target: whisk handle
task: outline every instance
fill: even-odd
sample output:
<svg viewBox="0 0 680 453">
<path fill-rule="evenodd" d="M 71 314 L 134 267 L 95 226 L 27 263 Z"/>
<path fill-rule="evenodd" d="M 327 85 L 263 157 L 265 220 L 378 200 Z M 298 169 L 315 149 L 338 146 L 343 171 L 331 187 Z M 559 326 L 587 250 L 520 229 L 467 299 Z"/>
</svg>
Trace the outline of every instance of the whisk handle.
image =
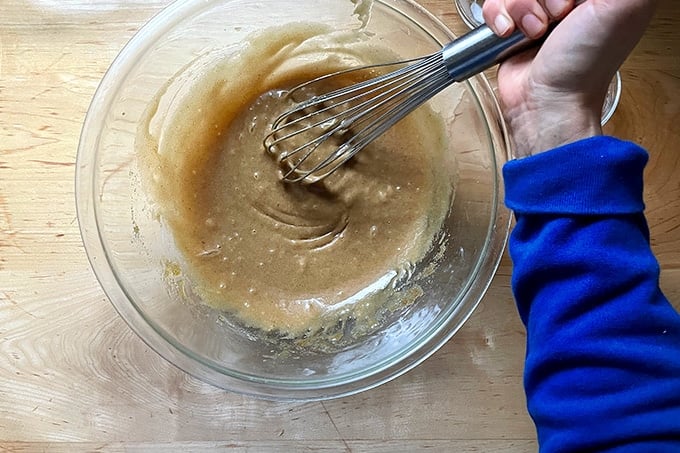
<svg viewBox="0 0 680 453">
<path fill-rule="evenodd" d="M 505 38 L 498 37 L 487 25 L 482 25 L 446 45 L 442 51 L 443 60 L 451 78 L 458 83 L 499 63 L 529 46 L 533 41 L 528 38 L 520 31 L 516 30 L 509 36 Z"/>
</svg>

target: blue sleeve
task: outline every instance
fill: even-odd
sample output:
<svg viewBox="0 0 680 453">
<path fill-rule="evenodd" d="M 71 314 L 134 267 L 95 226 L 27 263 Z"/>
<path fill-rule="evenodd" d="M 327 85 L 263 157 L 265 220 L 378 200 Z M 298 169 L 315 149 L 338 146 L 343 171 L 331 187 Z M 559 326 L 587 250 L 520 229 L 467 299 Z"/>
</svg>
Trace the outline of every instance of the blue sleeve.
<svg viewBox="0 0 680 453">
<path fill-rule="evenodd" d="M 648 154 L 639 146 L 610 137 L 594 137 L 534 156 L 508 162 L 504 168 L 507 206 L 515 212 L 516 222 L 509 245 L 513 266 L 512 286 L 520 316 L 527 329 L 527 344 L 524 382 L 529 412 L 536 425 L 541 452 L 680 452 L 680 317 L 659 289 L 659 267 L 650 247 L 648 228 L 643 214 L 642 177 Z"/>
</svg>

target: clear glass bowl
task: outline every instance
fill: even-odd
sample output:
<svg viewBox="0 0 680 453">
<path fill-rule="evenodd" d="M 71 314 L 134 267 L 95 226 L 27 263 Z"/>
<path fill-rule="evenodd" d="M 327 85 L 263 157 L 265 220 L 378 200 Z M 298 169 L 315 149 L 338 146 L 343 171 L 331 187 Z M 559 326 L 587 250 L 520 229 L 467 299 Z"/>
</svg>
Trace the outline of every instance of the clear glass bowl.
<svg viewBox="0 0 680 453">
<path fill-rule="evenodd" d="M 470 28 L 476 28 L 485 22 L 482 13 L 482 7 L 485 0 L 455 0 L 455 5 L 460 16 L 464 23 Z"/>
<path fill-rule="evenodd" d="M 152 203 L 141 187 L 136 157 L 135 136 L 145 109 L 170 78 L 193 61 L 215 49 L 235 49 L 250 33 L 268 26 L 303 20 L 328 23 L 337 29 L 357 29 L 358 17 L 352 15 L 353 2 L 330 0 L 185 0 L 174 3 L 143 27 L 117 57 L 96 92 L 84 123 L 77 159 L 76 188 L 78 216 L 86 251 L 98 280 L 120 315 L 149 346 L 175 365 L 198 378 L 230 391 L 278 400 L 318 400 L 356 393 L 395 378 L 426 359 L 452 337 L 474 310 L 492 280 L 506 242 L 511 217 L 503 205 L 501 167 L 508 157 L 506 134 L 492 89 L 483 76 L 449 88 L 432 100 L 432 107 L 447 122 L 450 155 L 458 171 L 458 183 L 450 212 L 439 237 L 448 244 L 435 271 L 420 282 L 424 293 L 415 303 L 386 320 L 379 330 L 342 349 L 325 353 L 300 349 L 291 354 L 288 344 L 265 341 L 229 321 L 229 316 L 205 306 L 167 264 L 176 261 L 178 252 L 171 237 L 153 214 Z M 437 19 L 411 0 L 378 0 L 374 5 L 367 29 L 373 38 L 408 58 L 435 52 L 455 36 Z M 415 272 L 422 271 L 438 251 L 434 250 Z"/>
<path fill-rule="evenodd" d="M 455 0 L 455 5 L 460 16 L 464 23 L 470 28 L 476 28 L 485 22 L 482 14 L 482 7 L 485 0 Z M 612 117 L 619 103 L 621 94 L 622 86 L 620 73 L 618 70 L 611 81 L 603 104 L 601 120 L 601 125 L 604 126 Z"/>
</svg>

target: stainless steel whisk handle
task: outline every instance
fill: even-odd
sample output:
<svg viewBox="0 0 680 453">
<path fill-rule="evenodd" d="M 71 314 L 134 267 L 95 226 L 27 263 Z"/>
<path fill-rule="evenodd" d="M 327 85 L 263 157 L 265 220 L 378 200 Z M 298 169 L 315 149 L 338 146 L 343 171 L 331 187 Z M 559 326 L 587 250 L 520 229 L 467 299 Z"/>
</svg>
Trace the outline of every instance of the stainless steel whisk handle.
<svg viewBox="0 0 680 453">
<path fill-rule="evenodd" d="M 446 45 L 442 50 L 442 55 L 444 63 L 452 80 L 459 82 L 467 79 L 501 62 L 507 58 L 525 49 L 535 41 L 528 38 L 520 31 L 516 30 L 509 36 L 505 38 L 498 37 L 487 25 L 481 25 L 468 33 Z"/>
</svg>

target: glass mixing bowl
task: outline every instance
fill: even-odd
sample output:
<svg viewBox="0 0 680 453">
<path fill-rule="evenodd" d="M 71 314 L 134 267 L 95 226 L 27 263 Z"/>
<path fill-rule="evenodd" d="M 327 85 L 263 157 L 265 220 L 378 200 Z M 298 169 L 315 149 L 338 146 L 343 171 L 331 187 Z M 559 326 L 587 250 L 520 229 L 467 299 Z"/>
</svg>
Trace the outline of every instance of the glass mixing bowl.
<svg viewBox="0 0 680 453">
<path fill-rule="evenodd" d="M 145 342 L 167 360 L 196 377 L 227 390 L 270 399 L 289 400 L 317 400 L 351 394 L 377 386 L 400 375 L 419 364 L 449 340 L 471 314 L 489 286 L 505 246 L 510 220 L 509 212 L 504 208 L 500 170 L 509 153 L 504 127 L 491 87 L 482 75 L 450 87 L 431 101 L 432 107 L 446 124 L 449 161 L 441 165 L 454 165 L 458 180 L 450 211 L 439 234 L 437 244 L 413 272 L 423 293 L 415 302 L 388 315 L 377 330 L 335 350 L 318 351 L 292 347 L 288 341 L 266 341 L 256 333 L 231 322 L 229 315 L 207 307 L 193 291 L 176 264 L 181 261 L 172 237 L 154 214 L 153 205 L 140 182 L 135 140 L 140 121 L 155 95 L 179 72 L 200 72 L 200 66 L 187 71 L 203 55 L 236 51 L 249 34 L 269 26 L 301 21 L 323 22 L 338 30 L 356 30 L 369 15 L 354 13 L 355 4 L 349 0 L 182 0 L 171 5 L 145 25 L 121 52 L 101 82 L 86 116 L 78 152 L 76 182 L 78 217 L 86 251 L 99 282 L 118 312 Z M 435 52 L 455 37 L 442 23 L 412 0 L 376 0 L 372 5 L 365 35 L 407 59 Z"/>
</svg>

